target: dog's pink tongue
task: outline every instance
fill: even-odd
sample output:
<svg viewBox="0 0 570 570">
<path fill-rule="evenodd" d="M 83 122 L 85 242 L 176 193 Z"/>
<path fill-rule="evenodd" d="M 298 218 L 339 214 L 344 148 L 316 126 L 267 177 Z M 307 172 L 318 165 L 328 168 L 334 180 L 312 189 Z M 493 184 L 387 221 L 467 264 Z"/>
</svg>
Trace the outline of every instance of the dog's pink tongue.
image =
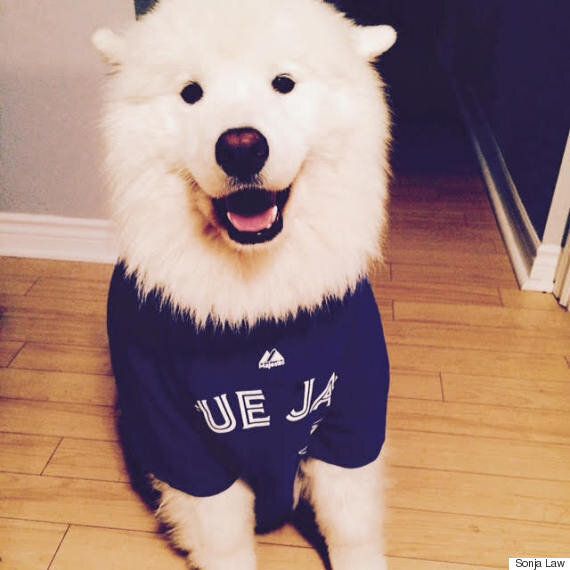
<svg viewBox="0 0 570 570">
<path fill-rule="evenodd" d="M 262 213 L 250 216 L 246 216 L 228 211 L 227 214 L 229 220 L 236 229 L 243 232 L 259 232 L 272 226 L 277 216 L 277 206 L 273 206 Z"/>
</svg>

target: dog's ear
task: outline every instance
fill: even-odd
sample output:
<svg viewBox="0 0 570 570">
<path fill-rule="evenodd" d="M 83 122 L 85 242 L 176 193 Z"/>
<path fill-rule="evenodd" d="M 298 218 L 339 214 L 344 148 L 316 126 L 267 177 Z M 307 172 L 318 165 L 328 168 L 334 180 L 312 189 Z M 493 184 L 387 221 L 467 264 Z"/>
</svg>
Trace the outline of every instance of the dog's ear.
<svg viewBox="0 0 570 570">
<path fill-rule="evenodd" d="M 92 43 L 100 54 L 105 62 L 115 66 L 120 66 L 124 59 L 125 45 L 124 38 L 107 28 L 102 28 L 95 31 L 91 38 Z"/>
<path fill-rule="evenodd" d="M 357 51 L 370 62 L 392 47 L 396 40 L 397 35 L 395 30 L 391 26 L 385 25 L 377 26 L 355 26 L 353 33 L 354 39 Z"/>
</svg>

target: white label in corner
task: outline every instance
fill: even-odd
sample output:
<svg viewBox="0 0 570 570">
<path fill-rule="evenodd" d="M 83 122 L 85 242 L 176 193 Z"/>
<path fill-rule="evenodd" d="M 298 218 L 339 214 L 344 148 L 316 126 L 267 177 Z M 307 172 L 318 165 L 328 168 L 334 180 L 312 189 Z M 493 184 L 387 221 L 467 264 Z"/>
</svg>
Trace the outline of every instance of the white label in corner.
<svg viewBox="0 0 570 570">
<path fill-rule="evenodd" d="M 509 558 L 509 570 L 513 570 L 528 569 L 532 570 L 539 569 L 556 569 L 554 568 L 570 570 L 570 558 L 525 558 L 519 557 L 521 558 Z"/>
</svg>

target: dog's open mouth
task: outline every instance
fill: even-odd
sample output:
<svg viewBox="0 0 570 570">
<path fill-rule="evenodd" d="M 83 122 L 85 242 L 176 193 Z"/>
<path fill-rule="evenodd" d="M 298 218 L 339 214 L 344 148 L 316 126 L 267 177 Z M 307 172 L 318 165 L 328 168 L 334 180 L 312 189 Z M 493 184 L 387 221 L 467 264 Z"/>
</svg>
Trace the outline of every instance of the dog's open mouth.
<svg viewBox="0 0 570 570">
<path fill-rule="evenodd" d="M 213 200 L 214 209 L 220 224 L 225 227 L 231 239 L 241 244 L 255 244 L 269 241 L 276 237 L 283 229 L 283 209 L 288 199 L 290 192 L 290 188 L 277 192 L 272 192 L 256 187 L 251 187 L 233 193 L 226 197 Z"/>
</svg>

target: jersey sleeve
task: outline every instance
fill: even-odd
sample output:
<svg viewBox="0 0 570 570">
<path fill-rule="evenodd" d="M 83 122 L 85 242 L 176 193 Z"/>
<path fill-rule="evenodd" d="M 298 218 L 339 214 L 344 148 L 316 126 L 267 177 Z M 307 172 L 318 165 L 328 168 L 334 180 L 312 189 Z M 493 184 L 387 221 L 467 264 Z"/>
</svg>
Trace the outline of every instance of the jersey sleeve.
<svg viewBox="0 0 570 570">
<path fill-rule="evenodd" d="M 345 333 L 348 337 L 343 367 L 339 372 L 335 386 L 331 406 L 310 441 L 308 452 L 310 456 L 338 466 L 350 468 L 362 467 L 375 460 L 380 453 L 385 439 L 387 406 L 389 383 L 389 361 L 380 317 L 372 291 L 367 281 L 359 285 L 348 308 L 349 316 L 347 320 Z"/>
<path fill-rule="evenodd" d="M 190 398 L 178 392 L 172 377 L 174 370 L 168 348 L 168 331 L 159 312 L 150 300 L 140 303 L 134 283 L 119 267 L 114 274 L 109 295 L 108 312 L 108 328 L 112 362 L 118 390 L 119 415 L 119 429 L 124 452 L 131 472 L 150 474 L 178 489 L 195 496 L 211 496 L 228 488 L 237 478 L 232 470 L 208 443 L 204 435 L 191 420 L 196 413 Z"/>
</svg>

